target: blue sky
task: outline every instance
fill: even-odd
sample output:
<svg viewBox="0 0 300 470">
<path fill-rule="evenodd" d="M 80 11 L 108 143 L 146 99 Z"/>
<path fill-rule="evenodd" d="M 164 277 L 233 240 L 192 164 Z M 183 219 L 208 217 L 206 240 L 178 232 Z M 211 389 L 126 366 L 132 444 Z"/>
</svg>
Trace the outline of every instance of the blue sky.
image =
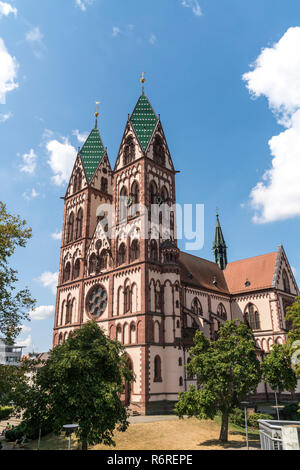
<svg viewBox="0 0 300 470">
<path fill-rule="evenodd" d="M 296 0 L 198 0 L 93 0 L 0 0 L 0 120 L 1 154 L 0 195 L 11 213 L 20 213 L 33 229 L 33 237 L 27 248 L 18 250 L 12 262 L 19 270 L 21 285 L 28 285 L 37 300 L 38 310 L 22 333 L 22 341 L 40 351 L 50 348 L 52 336 L 55 274 L 58 270 L 60 241 L 53 234 L 61 232 L 63 209 L 63 195 L 76 148 L 82 144 L 83 135 L 92 128 L 95 101 L 100 100 L 100 131 L 113 166 L 115 161 L 128 113 L 132 112 L 140 93 L 139 75 L 144 69 L 147 78 L 146 92 L 156 112 L 160 114 L 175 166 L 181 173 L 177 178 L 177 202 L 182 203 L 205 203 L 205 245 L 197 255 L 212 259 L 211 247 L 214 235 L 216 206 L 219 208 L 230 261 L 276 250 L 281 242 L 284 246 L 297 277 L 300 281 L 300 254 L 298 245 L 300 222 L 300 3 Z"/>
</svg>

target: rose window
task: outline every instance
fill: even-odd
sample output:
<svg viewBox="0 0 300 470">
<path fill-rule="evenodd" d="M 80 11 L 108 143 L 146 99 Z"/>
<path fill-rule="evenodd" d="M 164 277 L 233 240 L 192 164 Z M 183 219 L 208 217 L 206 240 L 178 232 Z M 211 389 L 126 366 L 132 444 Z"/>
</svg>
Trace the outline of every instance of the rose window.
<svg viewBox="0 0 300 470">
<path fill-rule="evenodd" d="M 87 310 L 88 314 L 93 317 L 96 318 L 100 317 L 104 312 L 107 306 L 107 293 L 104 287 L 100 286 L 96 286 L 92 288 L 87 297 L 87 303 L 86 301 Z"/>
</svg>

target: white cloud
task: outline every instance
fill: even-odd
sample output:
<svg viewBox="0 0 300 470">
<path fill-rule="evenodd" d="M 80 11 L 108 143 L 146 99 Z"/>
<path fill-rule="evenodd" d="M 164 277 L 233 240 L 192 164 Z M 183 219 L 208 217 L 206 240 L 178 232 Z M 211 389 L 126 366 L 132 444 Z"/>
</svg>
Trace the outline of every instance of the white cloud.
<svg viewBox="0 0 300 470">
<path fill-rule="evenodd" d="M 18 88 L 18 83 L 14 80 L 16 80 L 18 65 L 16 59 L 9 54 L 2 38 L 0 38 L 0 65 L 1 63 L 0 72 L 0 104 L 6 104 L 6 94 L 14 89 Z"/>
<path fill-rule="evenodd" d="M 51 306 L 40 306 L 30 311 L 29 314 L 30 318 L 33 320 L 41 321 L 53 316 L 55 308 L 52 304 Z"/>
<path fill-rule="evenodd" d="M 54 174 L 52 178 L 53 182 L 57 185 L 60 186 L 68 182 L 72 171 L 77 153 L 76 149 L 69 143 L 68 139 L 64 137 L 61 142 L 54 140 L 49 141 L 46 145 L 50 158 L 49 158 L 48 162 Z"/>
<path fill-rule="evenodd" d="M 26 192 L 23 193 L 23 195 L 24 199 L 28 200 L 28 201 L 37 197 L 40 195 L 37 191 L 33 188 L 29 194 Z"/>
<path fill-rule="evenodd" d="M 79 130 L 73 130 L 72 134 L 77 137 L 78 142 L 82 144 L 87 140 L 89 133 L 90 132 L 86 132 L 80 133 Z"/>
<path fill-rule="evenodd" d="M 181 3 L 182 6 L 187 8 L 191 8 L 195 16 L 202 16 L 202 14 L 203 14 L 198 0 L 182 0 Z"/>
<path fill-rule="evenodd" d="M 39 28 L 40 27 L 36 27 L 26 33 L 26 41 L 30 42 L 31 43 L 41 43 L 43 38 L 44 37 Z"/>
<path fill-rule="evenodd" d="M 5 114 L 0 114 L 0 123 L 3 123 L 7 121 L 8 120 L 13 117 L 13 114 L 10 112 L 9 112 Z"/>
<path fill-rule="evenodd" d="M 81 9 L 82 11 L 86 11 L 87 7 L 88 6 L 93 4 L 94 2 L 94 0 L 75 0 L 75 5 Z"/>
<path fill-rule="evenodd" d="M 58 282 L 58 272 L 53 273 L 49 272 L 44 272 L 38 279 L 37 277 L 37 281 L 41 283 L 44 287 L 49 288 L 50 288 L 53 294 L 56 294 L 56 289 Z"/>
<path fill-rule="evenodd" d="M 51 237 L 55 240 L 61 240 L 62 236 L 62 232 L 60 231 L 61 232 L 56 232 L 51 234 Z"/>
<path fill-rule="evenodd" d="M 31 348 L 30 347 L 32 344 L 32 336 L 30 335 L 25 339 L 19 339 L 21 340 L 17 341 L 16 346 L 27 348 Z"/>
<path fill-rule="evenodd" d="M 113 29 L 112 35 L 113 37 L 117 37 L 121 32 L 120 28 L 116 26 L 114 26 Z"/>
<path fill-rule="evenodd" d="M 20 171 L 23 172 L 33 175 L 35 173 L 37 161 L 37 156 L 34 150 L 32 149 L 30 149 L 29 153 L 22 156 L 23 163 L 20 167 Z"/>
<path fill-rule="evenodd" d="M 151 45 L 155 45 L 157 42 L 157 38 L 155 34 L 151 34 L 150 39 L 149 37 L 149 42 Z"/>
<path fill-rule="evenodd" d="M 263 49 L 253 65 L 251 71 L 242 76 L 250 93 L 256 98 L 262 96 L 267 98 L 269 105 L 279 124 L 283 125 L 286 129 L 278 135 L 271 138 L 269 142 L 270 151 L 273 158 L 271 168 L 266 171 L 261 179 L 251 191 L 250 200 L 252 207 L 255 211 L 253 219 L 255 223 L 264 223 L 300 216 L 300 84 L 300 27 L 288 29 L 279 42 L 268 48 Z"/>
<path fill-rule="evenodd" d="M 31 331 L 31 328 L 27 326 L 23 325 L 21 326 L 22 330 L 22 333 L 29 332 Z"/>
<path fill-rule="evenodd" d="M 11 4 L 1 1 L 0 2 L 0 20 L 3 16 L 7 16 L 10 14 L 14 14 L 16 17 L 17 13 L 17 8 L 13 7 L 12 6 Z"/>
</svg>

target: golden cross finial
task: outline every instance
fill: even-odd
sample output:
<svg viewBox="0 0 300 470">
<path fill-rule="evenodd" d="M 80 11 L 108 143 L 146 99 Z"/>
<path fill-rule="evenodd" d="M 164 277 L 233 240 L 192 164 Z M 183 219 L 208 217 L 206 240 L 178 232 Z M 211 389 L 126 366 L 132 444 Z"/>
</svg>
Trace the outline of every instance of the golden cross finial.
<svg viewBox="0 0 300 470">
<path fill-rule="evenodd" d="M 142 72 L 141 76 L 140 81 L 142 84 L 142 91 L 144 95 L 144 85 L 146 81 L 145 74 L 145 72 Z"/>
<path fill-rule="evenodd" d="M 95 128 L 97 128 L 97 126 L 98 122 L 97 122 L 99 114 L 99 108 L 100 102 L 98 101 L 96 101 L 96 109 L 95 114 L 94 114 L 96 119 L 95 120 Z"/>
</svg>

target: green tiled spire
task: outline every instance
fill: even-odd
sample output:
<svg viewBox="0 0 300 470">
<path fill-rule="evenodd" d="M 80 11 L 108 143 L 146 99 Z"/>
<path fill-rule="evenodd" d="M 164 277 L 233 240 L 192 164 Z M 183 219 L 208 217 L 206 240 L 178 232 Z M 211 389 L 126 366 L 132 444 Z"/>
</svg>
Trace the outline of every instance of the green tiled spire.
<svg viewBox="0 0 300 470">
<path fill-rule="evenodd" d="M 106 152 L 101 139 L 100 134 L 96 126 L 91 132 L 82 148 L 80 152 L 81 158 L 85 171 L 89 183 L 90 183 L 95 173 L 95 172 L 103 158 Z"/>
<path fill-rule="evenodd" d="M 147 147 L 152 136 L 157 123 L 158 119 L 147 97 L 143 93 L 139 99 L 136 106 L 130 119 L 140 143 L 143 151 L 146 151 Z"/>
</svg>

